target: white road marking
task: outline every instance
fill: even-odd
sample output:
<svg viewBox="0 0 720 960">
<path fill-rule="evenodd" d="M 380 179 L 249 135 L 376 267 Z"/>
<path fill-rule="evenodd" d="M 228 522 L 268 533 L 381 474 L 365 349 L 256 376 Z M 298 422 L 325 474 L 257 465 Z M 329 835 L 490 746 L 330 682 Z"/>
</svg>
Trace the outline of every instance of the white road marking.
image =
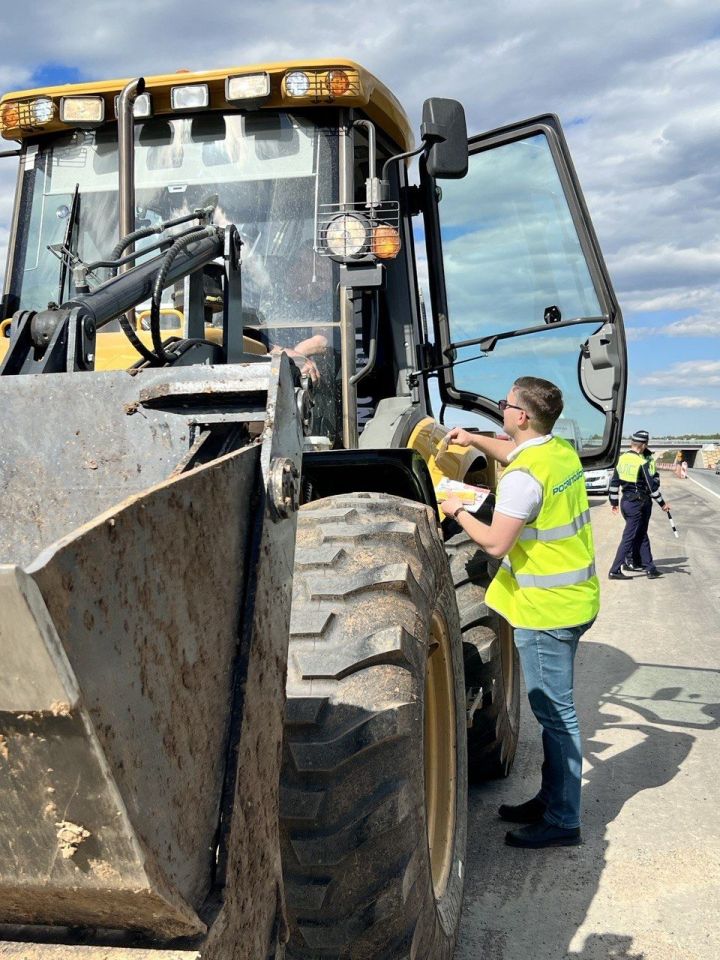
<svg viewBox="0 0 720 960">
<path fill-rule="evenodd" d="M 692 477 L 688 475 L 687 478 L 688 479 L 695 483 L 707 492 L 715 496 L 720 500 L 720 494 L 713 490 L 705 486 L 701 483 Z"/>
</svg>

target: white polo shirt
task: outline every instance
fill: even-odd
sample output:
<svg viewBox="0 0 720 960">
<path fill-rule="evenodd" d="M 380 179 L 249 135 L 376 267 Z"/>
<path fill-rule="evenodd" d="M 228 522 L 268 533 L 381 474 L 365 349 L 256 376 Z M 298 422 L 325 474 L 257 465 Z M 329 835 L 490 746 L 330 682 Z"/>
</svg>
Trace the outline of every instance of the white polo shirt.
<svg viewBox="0 0 720 960">
<path fill-rule="evenodd" d="M 520 470 L 514 470 L 501 478 L 497 493 L 495 511 L 507 516 L 531 522 L 538 516 L 542 504 L 543 492 L 541 484 L 528 474 Z M 540 437 L 532 438 L 515 447 L 508 457 L 508 462 L 512 462 L 524 448 L 545 444 L 552 439 L 552 434 Z"/>
</svg>

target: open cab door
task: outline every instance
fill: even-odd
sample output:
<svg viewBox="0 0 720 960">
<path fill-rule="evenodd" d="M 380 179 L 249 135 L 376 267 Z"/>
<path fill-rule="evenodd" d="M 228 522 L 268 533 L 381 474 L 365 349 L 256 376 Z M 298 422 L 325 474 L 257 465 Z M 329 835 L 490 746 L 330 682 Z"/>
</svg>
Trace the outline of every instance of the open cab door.
<svg viewBox="0 0 720 960">
<path fill-rule="evenodd" d="M 449 173 L 440 190 L 435 184 L 432 151 L 421 168 L 424 216 L 440 395 L 444 404 L 475 412 L 502 423 L 497 403 L 519 376 L 537 376 L 554 382 L 563 392 L 565 407 L 554 432 L 574 443 L 586 468 L 609 466 L 616 460 L 620 445 L 627 377 L 626 348 L 621 314 L 559 122 L 556 116 L 546 115 L 468 139 L 468 174 Z"/>
</svg>

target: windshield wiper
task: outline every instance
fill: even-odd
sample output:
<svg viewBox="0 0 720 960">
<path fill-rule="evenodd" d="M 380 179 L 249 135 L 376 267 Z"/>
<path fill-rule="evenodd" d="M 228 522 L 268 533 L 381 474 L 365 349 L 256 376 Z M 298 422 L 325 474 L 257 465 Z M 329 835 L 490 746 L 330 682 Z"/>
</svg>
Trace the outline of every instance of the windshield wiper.
<svg viewBox="0 0 720 960">
<path fill-rule="evenodd" d="M 429 365 L 410 372 L 408 376 L 408 382 L 411 388 L 415 386 L 421 375 L 437 375 L 439 371 L 453 368 L 458 365 L 483 358 L 493 351 L 499 340 L 507 339 L 546 331 L 550 328 L 564 328 L 586 324 L 606 324 L 610 318 L 605 316 L 576 318 L 564 321 L 554 318 L 559 317 L 559 309 L 550 307 L 545 312 L 545 324 L 525 328 L 501 332 L 450 344 L 441 354 L 433 350 L 436 362 L 442 355 L 450 361 L 446 363 L 433 362 Z M 477 355 L 457 360 L 457 350 L 478 345 L 482 352 Z"/>
<path fill-rule="evenodd" d="M 543 332 L 549 329 L 565 328 L 585 324 L 591 324 L 607 323 L 609 318 L 605 316 L 598 317 L 583 317 L 563 321 L 559 320 L 516 330 L 501 332 L 450 344 L 443 352 L 445 356 L 454 361 L 459 349 L 472 346 L 478 346 L 485 354 L 493 351 L 498 341 L 511 338 Z"/>
<path fill-rule="evenodd" d="M 70 211 L 63 241 L 63 247 L 66 254 L 61 260 L 60 271 L 58 297 L 58 304 L 62 304 L 64 299 L 64 293 L 68 270 L 71 263 L 78 259 L 77 252 L 72 250 L 72 241 L 76 226 L 79 221 L 80 201 L 79 181 L 75 187 Z"/>
<path fill-rule="evenodd" d="M 54 244 L 47 247 L 49 251 L 60 259 L 60 268 L 58 286 L 58 295 L 57 302 L 59 306 L 64 300 L 64 293 L 68 270 L 72 266 L 79 260 L 77 253 L 72 250 L 72 237 L 79 218 L 80 200 L 79 183 L 76 183 L 70 210 L 62 244 Z"/>
</svg>

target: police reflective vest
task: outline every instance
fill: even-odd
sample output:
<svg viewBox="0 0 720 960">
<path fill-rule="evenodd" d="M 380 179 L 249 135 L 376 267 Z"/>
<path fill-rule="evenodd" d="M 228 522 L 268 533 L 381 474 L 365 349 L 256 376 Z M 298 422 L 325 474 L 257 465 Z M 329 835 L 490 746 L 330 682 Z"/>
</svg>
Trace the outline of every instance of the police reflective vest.
<svg viewBox="0 0 720 960">
<path fill-rule="evenodd" d="M 648 453 L 642 454 L 631 450 L 621 455 L 617 463 L 609 488 L 609 499 L 612 506 L 617 506 L 620 487 L 622 489 L 623 497 L 633 501 L 646 501 L 648 505 L 650 496 L 662 507 L 666 504 L 660 491 L 660 478 L 658 474 L 654 458 Z"/>
<path fill-rule="evenodd" d="M 617 463 L 617 467 L 618 477 L 621 483 L 640 483 L 645 486 L 640 476 L 642 468 L 645 467 L 649 476 L 651 477 L 655 476 L 657 472 L 654 458 L 650 457 L 646 457 L 634 451 L 630 451 L 621 455 Z"/>
<path fill-rule="evenodd" d="M 543 501 L 537 518 L 523 527 L 518 540 L 506 557 L 487 591 L 486 603 L 515 627 L 533 629 L 556 629 L 581 625 L 590 621 L 597 615 L 599 607 L 599 582 L 596 575 L 594 545 L 582 465 L 573 446 L 562 438 L 554 437 L 545 443 L 524 448 L 505 469 L 504 476 L 514 470 L 525 471 L 539 483 L 543 491 Z"/>
</svg>

